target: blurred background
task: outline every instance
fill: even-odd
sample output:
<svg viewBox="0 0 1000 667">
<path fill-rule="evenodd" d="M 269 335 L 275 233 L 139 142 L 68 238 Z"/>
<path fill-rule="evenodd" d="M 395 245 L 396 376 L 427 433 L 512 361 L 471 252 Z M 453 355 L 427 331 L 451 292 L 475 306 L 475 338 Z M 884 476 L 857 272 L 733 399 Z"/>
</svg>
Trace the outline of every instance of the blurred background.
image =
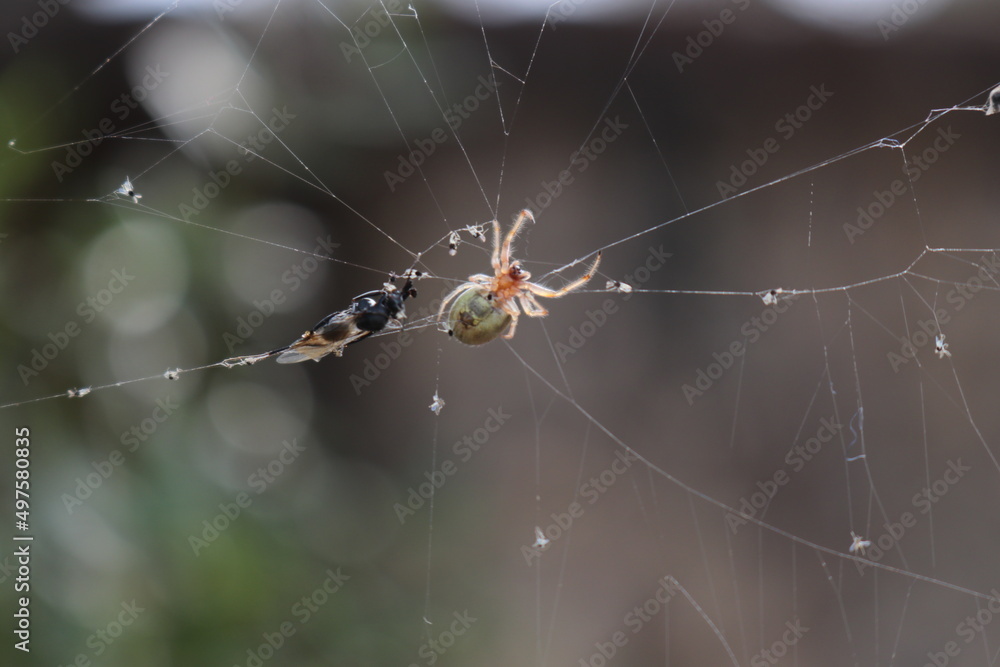
<svg viewBox="0 0 1000 667">
<path fill-rule="evenodd" d="M 997 327 L 997 118 L 965 110 L 923 124 L 932 110 L 983 103 L 998 80 L 997 3 L 764 0 L 705 2 L 275 2 L 271 0 L 160 2 L 10 2 L 0 11 L 5 37 L 0 78 L 0 184 L 0 354 L 6 370 L 2 386 L 4 535 L 14 536 L 15 427 L 30 428 L 31 653 L 16 651 L 9 632 L 0 653 L 14 665 L 276 665 L 933 664 L 982 664 L 995 659 L 1000 606 L 970 592 L 998 596 Z M 504 227 L 526 206 L 538 219 L 515 246 L 539 283 L 564 285 L 602 248 L 601 274 L 572 296 L 546 302 L 548 318 L 522 318 L 514 339 L 466 348 L 438 330 L 433 319 L 442 294 L 489 265 L 489 247 L 461 229 L 497 218 Z M 363 342 L 317 364 L 197 368 L 288 344 L 319 319 L 410 267 L 424 272 L 404 328 Z M 16 607 L 16 543 L 0 546 L 0 593 L 9 627 Z M 880 571 L 800 542 L 848 554 L 853 532 L 873 543 L 866 556 L 897 571 Z M 784 536 L 743 521 L 699 494 L 764 519 Z M 53 397 L 70 389 L 118 384 L 79 398 Z M 605 289 L 614 280 L 632 285 L 631 294 Z M 900 145 L 858 150 L 889 136 Z M 755 294 L 782 288 L 776 303 Z"/>
</svg>

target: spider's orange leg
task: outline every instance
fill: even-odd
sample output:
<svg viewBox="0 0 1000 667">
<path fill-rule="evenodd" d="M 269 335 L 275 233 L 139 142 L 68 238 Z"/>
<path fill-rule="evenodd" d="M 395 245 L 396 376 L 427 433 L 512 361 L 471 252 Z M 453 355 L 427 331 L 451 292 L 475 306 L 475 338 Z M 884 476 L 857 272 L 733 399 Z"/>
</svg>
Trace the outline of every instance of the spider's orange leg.
<svg viewBox="0 0 1000 667">
<path fill-rule="evenodd" d="M 518 215 L 503 244 L 500 255 L 501 270 L 505 271 L 510 267 L 511 261 L 511 248 L 513 240 L 515 239 L 525 221 L 530 221 L 534 224 L 534 217 L 530 210 L 524 209 Z"/>
<path fill-rule="evenodd" d="M 493 228 L 493 248 L 491 258 L 491 263 L 495 274 L 499 274 L 501 271 L 506 269 L 506 266 L 501 266 L 500 254 L 501 246 L 501 228 L 499 223 L 495 218 L 492 222 Z"/>
<path fill-rule="evenodd" d="M 502 335 L 503 339 L 510 339 L 514 336 L 518 319 L 518 314 L 511 314 L 511 320 L 507 332 Z"/>
<path fill-rule="evenodd" d="M 533 295 L 549 298 L 559 298 L 577 289 L 587 283 L 593 276 L 601 260 L 601 253 L 599 252 L 595 260 L 588 270 L 587 273 L 558 290 L 554 290 L 532 283 L 524 283 L 525 288 Z"/>
<path fill-rule="evenodd" d="M 521 308 L 528 317 L 544 317 L 549 314 L 549 311 L 537 301 L 535 299 L 530 292 L 524 292 L 517 298 L 521 303 Z"/>
<path fill-rule="evenodd" d="M 548 315 L 548 311 L 540 304 L 537 301 L 530 292 L 524 292 L 519 297 L 520 304 L 525 314 L 530 317 L 543 317 Z"/>
<path fill-rule="evenodd" d="M 461 293 L 476 285 L 473 283 L 467 282 L 460 285 L 450 292 L 443 300 L 438 313 L 438 319 L 440 320 L 448 304 L 461 294 Z"/>
</svg>

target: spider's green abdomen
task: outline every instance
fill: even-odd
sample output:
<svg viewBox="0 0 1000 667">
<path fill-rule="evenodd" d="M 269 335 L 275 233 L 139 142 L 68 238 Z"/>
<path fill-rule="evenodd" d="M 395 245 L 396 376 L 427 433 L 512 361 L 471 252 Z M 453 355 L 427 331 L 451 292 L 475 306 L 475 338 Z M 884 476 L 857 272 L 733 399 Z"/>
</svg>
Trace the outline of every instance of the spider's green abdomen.
<svg viewBox="0 0 1000 667">
<path fill-rule="evenodd" d="M 496 307 L 493 301 L 486 297 L 489 293 L 487 289 L 478 287 L 471 287 L 456 298 L 449 312 L 448 319 L 449 333 L 462 343 L 469 345 L 479 345 L 492 341 L 504 332 L 511 322 L 511 316 L 501 308 Z"/>
</svg>

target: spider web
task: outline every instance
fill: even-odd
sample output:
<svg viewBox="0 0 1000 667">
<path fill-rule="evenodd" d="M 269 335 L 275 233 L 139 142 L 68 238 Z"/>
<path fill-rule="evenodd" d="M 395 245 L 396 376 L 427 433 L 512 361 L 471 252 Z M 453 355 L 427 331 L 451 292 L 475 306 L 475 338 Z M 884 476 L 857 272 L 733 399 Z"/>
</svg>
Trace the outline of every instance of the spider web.
<svg viewBox="0 0 1000 667">
<path fill-rule="evenodd" d="M 877 23 L 866 46 L 811 32 L 763 5 L 654 2 L 611 11 L 601 3 L 559 2 L 506 21 L 489 5 L 248 2 L 174 3 L 127 25 L 62 8 L 18 48 L 5 77 L 10 149 L 5 161 L 3 350 L 9 372 L 0 408 L 9 426 L 31 428 L 31 530 L 33 543 L 31 655 L 9 649 L 17 664 L 70 664 L 80 657 L 120 665 L 156 653 L 172 664 L 965 664 L 996 661 L 998 594 L 991 567 L 997 539 L 996 309 L 1000 288 L 993 147 L 1000 132 L 990 111 L 992 42 L 969 40 L 959 53 L 943 35 L 929 40 L 921 9 L 883 40 Z M 576 278 L 601 250 L 600 275 L 569 296 L 545 302 L 547 318 L 521 318 L 516 337 L 473 349 L 449 340 L 436 321 L 441 295 L 489 265 L 489 220 L 506 226 L 526 206 L 537 218 L 513 250 L 540 283 L 556 287 Z M 279 366 L 257 355 L 293 341 L 310 324 L 409 269 L 422 272 L 405 322 L 316 365 Z M 38 75 L 59 49 L 73 54 L 59 76 Z M 13 497 L 14 466 L 1 482 Z"/>
</svg>

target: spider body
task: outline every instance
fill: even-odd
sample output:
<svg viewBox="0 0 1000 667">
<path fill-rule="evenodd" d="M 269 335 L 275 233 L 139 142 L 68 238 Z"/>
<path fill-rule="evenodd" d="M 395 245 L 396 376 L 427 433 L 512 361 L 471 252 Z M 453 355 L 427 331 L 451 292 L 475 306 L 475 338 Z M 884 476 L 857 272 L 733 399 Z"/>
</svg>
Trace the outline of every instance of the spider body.
<svg viewBox="0 0 1000 667">
<path fill-rule="evenodd" d="M 478 345 L 491 341 L 509 327 L 513 317 L 504 310 L 495 306 L 495 300 L 490 298 L 488 289 L 469 288 L 456 298 L 448 316 L 449 333 L 462 343 L 469 345 Z"/>
<path fill-rule="evenodd" d="M 506 340 L 514 336 L 520 312 L 530 317 L 545 317 L 549 312 L 537 301 L 536 297 L 559 298 L 581 287 L 590 280 L 597 268 L 601 257 L 600 252 L 586 273 L 557 291 L 529 281 L 530 275 L 511 254 L 512 243 L 526 221 L 535 222 L 532 213 L 526 209 L 519 213 L 512 227 L 502 242 L 500 224 L 493 220 L 494 240 L 491 261 L 494 275 L 476 274 L 469 277 L 469 281 L 458 286 L 443 301 L 438 314 L 440 320 L 448 305 L 454 302 L 447 314 L 448 333 L 464 344 L 478 345 L 490 342 L 502 334 Z"/>
<path fill-rule="evenodd" d="M 342 356 L 345 347 L 382 330 L 392 321 L 397 322 L 405 317 L 404 301 L 408 297 L 417 295 L 409 279 L 401 291 L 389 283 L 385 288 L 360 295 L 354 298 L 349 308 L 328 315 L 288 347 L 278 351 L 277 362 L 283 364 L 296 363 L 310 359 L 317 361 L 328 354 L 333 353 L 337 356 Z"/>
</svg>

